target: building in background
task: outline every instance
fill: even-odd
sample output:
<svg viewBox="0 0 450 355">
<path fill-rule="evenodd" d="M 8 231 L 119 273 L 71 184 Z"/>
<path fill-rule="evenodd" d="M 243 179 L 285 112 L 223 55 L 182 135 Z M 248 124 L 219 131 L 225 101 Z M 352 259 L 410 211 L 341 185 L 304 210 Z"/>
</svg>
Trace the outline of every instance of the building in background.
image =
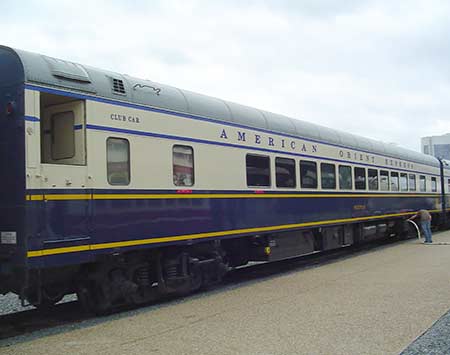
<svg viewBox="0 0 450 355">
<path fill-rule="evenodd" d="M 450 133 L 440 136 L 435 136 L 425 137 L 421 138 L 421 148 L 423 153 L 448 160 L 450 160 Z"/>
</svg>

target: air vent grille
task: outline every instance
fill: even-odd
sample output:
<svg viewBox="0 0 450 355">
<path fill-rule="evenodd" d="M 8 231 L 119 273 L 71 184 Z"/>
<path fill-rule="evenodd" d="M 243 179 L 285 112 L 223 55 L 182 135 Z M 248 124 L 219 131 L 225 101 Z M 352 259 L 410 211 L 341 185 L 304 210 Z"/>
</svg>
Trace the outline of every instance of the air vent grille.
<svg viewBox="0 0 450 355">
<path fill-rule="evenodd" d="M 113 92 L 120 94 L 126 94 L 126 93 L 123 81 L 119 79 L 114 79 L 113 77 Z"/>
</svg>

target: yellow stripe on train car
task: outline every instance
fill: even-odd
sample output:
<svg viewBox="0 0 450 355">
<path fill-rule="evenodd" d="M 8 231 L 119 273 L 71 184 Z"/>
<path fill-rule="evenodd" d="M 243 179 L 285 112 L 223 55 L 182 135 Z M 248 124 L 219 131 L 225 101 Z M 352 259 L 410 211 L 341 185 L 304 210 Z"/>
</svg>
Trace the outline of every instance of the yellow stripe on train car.
<svg viewBox="0 0 450 355">
<path fill-rule="evenodd" d="M 389 197 L 391 198 L 396 197 L 406 198 L 407 197 L 440 197 L 440 195 L 430 194 L 331 194 L 327 193 L 319 194 L 282 194 L 260 193 L 223 194 L 190 194 L 179 193 L 175 194 L 91 194 L 63 194 L 27 195 L 25 200 L 36 201 L 46 200 L 50 201 L 81 200 L 122 200 L 145 199 L 226 199 L 249 198 L 255 198 L 259 199 L 264 198 L 358 198 L 365 197 L 380 198 Z"/>
<path fill-rule="evenodd" d="M 136 246 L 150 244 L 163 243 L 187 240 L 199 239 L 232 235 L 237 234 L 247 234 L 291 229 L 295 228 L 310 227 L 320 225 L 325 225 L 349 222 L 373 220 L 391 217 L 400 217 L 415 214 L 413 212 L 400 213 L 381 215 L 341 219 L 321 221 L 307 222 L 292 224 L 274 226 L 260 227 L 222 231 L 192 234 L 187 235 L 171 236 L 125 241 L 78 246 L 48 249 L 34 251 L 30 251 L 26 254 L 29 258 L 68 253 L 116 248 Z M 440 210 L 432 210 L 429 212 L 440 212 Z"/>
</svg>

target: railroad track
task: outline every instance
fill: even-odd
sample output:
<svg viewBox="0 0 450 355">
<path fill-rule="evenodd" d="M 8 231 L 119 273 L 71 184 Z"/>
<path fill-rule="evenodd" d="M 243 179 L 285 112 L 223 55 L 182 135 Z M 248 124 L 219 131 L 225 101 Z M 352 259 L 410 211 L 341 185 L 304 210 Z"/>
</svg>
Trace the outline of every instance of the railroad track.
<svg viewBox="0 0 450 355">
<path fill-rule="evenodd" d="M 116 309 L 114 313 L 102 317 L 96 316 L 83 310 L 79 302 L 75 300 L 55 305 L 52 309 L 45 311 L 34 309 L 25 310 L 7 314 L 0 316 L 0 347 L 8 344 L 10 339 L 17 337 L 26 336 L 42 331 L 46 334 L 62 331 L 68 327 L 86 326 L 130 315 L 130 312 L 148 311 L 154 308 L 173 303 L 192 297 L 202 297 L 217 292 L 221 292 L 232 287 L 237 287 L 241 284 L 248 284 L 256 281 L 259 282 L 265 279 L 324 265 L 328 263 L 381 249 L 399 241 L 395 237 L 382 241 L 376 241 L 358 246 L 353 246 L 320 253 L 306 255 L 270 263 L 254 263 L 250 265 L 230 270 L 221 283 L 199 292 L 183 297 L 171 296 L 143 306 L 128 306 Z"/>
</svg>

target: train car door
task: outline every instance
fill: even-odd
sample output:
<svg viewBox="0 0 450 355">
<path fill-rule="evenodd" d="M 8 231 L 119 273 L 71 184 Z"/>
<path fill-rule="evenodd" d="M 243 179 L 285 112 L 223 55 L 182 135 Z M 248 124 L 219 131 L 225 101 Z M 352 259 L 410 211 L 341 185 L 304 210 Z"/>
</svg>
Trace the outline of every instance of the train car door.
<svg viewBox="0 0 450 355">
<path fill-rule="evenodd" d="M 41 161 L 42 187 L 44 191 L 45 219 L 44 235 L 42 240 L 44 249 L 82 245 L 89 243 L 90 235 L 90 224 L 89 207 L 91 194 L 87 187 L 86 144 L 86 133 L 85 102 L 81 100 L 64 102 L 70 98 L 61 97 L 57 98 L 48 96 L 41 100 Z"/>
<path fill-rule="evenodd" d="M 85 114 L 84 101 L 74 101 L 62 104 L 54 105 L 44 108 L 42 124 L 43 133 L 42 148 L 42 155 L 43 163 L 62 165 L 73 165 L 84 166 L 86 162 L 85 149 Z"/>
</svg>

